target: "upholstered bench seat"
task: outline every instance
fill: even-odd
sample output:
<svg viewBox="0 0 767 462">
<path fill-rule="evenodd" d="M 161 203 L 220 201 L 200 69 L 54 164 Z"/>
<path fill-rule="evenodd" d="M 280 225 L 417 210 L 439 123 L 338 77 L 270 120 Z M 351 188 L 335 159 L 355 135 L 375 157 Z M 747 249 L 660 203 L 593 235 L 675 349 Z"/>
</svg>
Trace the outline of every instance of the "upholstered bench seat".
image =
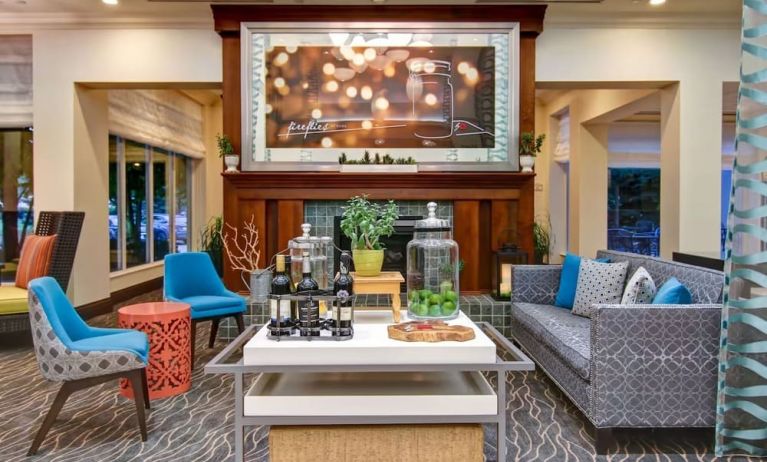
<svg viewBox="0 0 767 462">
<path fill-rule="evenodd" d="M 14 286 L 15 285 L 2 285 L 0 288 L 0 315 L 19 314 L 28 312 L 28 293 L 26 289 Z"/>
</svg>

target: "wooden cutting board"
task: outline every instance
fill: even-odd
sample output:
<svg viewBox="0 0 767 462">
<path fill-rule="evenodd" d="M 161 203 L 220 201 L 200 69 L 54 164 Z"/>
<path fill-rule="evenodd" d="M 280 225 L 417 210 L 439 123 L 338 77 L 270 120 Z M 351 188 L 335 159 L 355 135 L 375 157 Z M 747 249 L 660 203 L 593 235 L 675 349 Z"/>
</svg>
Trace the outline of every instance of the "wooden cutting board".
<svg viewBox="0 0 767 462">
<path fill-rule="evenodd" d="M 431 321 L 412 321 L 388 326 L 388 337 L 395 340 L 410 342 L 430 342 L 457 341 L 461 342 L 471 340 L 475 338 L 474 330 L 470 327 L 457 325 L 451 326 L 440 320 L 435 320 Z"/>
</svg>

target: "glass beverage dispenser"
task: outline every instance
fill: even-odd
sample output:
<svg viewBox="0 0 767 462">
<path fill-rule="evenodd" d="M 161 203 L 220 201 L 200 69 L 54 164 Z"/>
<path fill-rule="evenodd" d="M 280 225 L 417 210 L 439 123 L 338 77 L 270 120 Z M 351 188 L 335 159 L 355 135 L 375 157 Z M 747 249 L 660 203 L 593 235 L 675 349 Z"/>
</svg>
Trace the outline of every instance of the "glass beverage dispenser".
<svg viewBox="0 0 767 462">
<path fill-rule="evenodd" d="M 304 252 L 308 253 L 311 262 L 312 274 L 312 278 L 319 284 L 319 290 L 332 290 L 332 279 L 330 274 L 331 268 L 329 264 L 329 259 L 333 254 L 334 247 L 331 237 L 323 236 L 325 237 L 310 236 L 311 230 L 311 224 L 305 223 L 300 226 L 303 234 L 290 240 L 288 244 L 289 255 L 291 256 L 290 274 L 294 284 L 302 279 Z"/>
<path fill-rule="evenodd" d="M 437 203 L 428 202 L 428 218 L 416 222 L 413 240 L 407 244 L 407 278 L 408 316 L 413 319 L 453 319 L 459 315 L 459 246 L 452 238 L 452 229 L 447 220 L 436 217 Z"/>
</svg>

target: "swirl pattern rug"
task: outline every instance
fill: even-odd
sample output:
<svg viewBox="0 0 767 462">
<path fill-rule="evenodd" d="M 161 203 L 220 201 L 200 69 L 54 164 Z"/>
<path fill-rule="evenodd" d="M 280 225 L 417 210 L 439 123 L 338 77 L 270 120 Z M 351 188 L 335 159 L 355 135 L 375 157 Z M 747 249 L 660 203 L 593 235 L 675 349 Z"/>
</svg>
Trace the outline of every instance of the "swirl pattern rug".
<svg viewBox="0 0 767 462">
<path fill-rule="evenodd" d="M 198 333 L 196 362 L 190 391 L 182 395 L 153 401 L 148 416 L 148 442 L 141 443 L 132 401 L 119 395 L 117 381 L 76 393 L 69 399 L 36 456 L 27 458 L 25 454 L 33 437 L 59 386 L 42 380 L 31 347 L 3 348 L 0 354 L 0 461 L 91 462 L 101 461 L 116 462 L 216 462 L 233 460 L 233 382 L 226 376 L 203 374 L 203 365 L 225 345 L 222 340 L 212 349 L 207 348 L 207 328 L 202 324 Z M 541 372 L 508 374 L 508 425 L 509 461 L 714 461 L 713 431 L 644 431 L 616 432 L 619 444 L 609 456 L 594 456 L 594 431 L 579 412 Z M 268 462 L 268 428 L 252 428 L 246 435 L 246 461 Z M 485 460 L 495 461 L 495 427 L 486 427 Z M 114 315 L 105 315 L 88 321 L 94 325 L 115 326 Z"/>
</svg>

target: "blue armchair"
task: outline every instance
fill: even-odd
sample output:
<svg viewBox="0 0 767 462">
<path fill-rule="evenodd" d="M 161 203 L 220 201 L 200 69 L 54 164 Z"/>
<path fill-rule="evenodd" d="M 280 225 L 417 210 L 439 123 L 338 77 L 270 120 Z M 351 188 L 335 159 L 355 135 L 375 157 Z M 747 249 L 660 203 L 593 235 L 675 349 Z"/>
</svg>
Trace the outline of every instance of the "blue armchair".
<svg viewBox="0 0 767 462">
<path fill-rule="evenodd" d="M 246 308 L 245 299 L 231 291 L 227 290 L 217 273 L 209 255 L 203 252 L 188 252 L 165 255 L 164 297 L 166 301 L 173 301 L 189 304 L 191 308 L 192 330 L 192 364 L 194 364 L 194 348 L 196 337 L 196 327 L 198 322 L 211 321 L 211 329 L 208 347 L 213 348 L 220 320 L 227 317 L 234 317 L 240 333 L 244 332 L 244 325 L 243 314 Z"/>
<path fill-rule="evenodd" d="M 55 279 L 51 277 L 41 277 L 30 282 L 28 294 L 30 322 L 35 352 L 40 370 L 45 379 L 63 383 L 34 439 L 28 454 L 34 456 L 70 394 L 76 391 L 119 378 L 129 379 L 135 391 L 134 398 L 142 440 L 146 442 L 147 436 L 144 408 L 149 408 L 148 390 L 145 369 L 148 362 L 149 343 L 146 334 L 135 330 L 98 328 L 88 326 L 78 314 Z"/>
</svg>

